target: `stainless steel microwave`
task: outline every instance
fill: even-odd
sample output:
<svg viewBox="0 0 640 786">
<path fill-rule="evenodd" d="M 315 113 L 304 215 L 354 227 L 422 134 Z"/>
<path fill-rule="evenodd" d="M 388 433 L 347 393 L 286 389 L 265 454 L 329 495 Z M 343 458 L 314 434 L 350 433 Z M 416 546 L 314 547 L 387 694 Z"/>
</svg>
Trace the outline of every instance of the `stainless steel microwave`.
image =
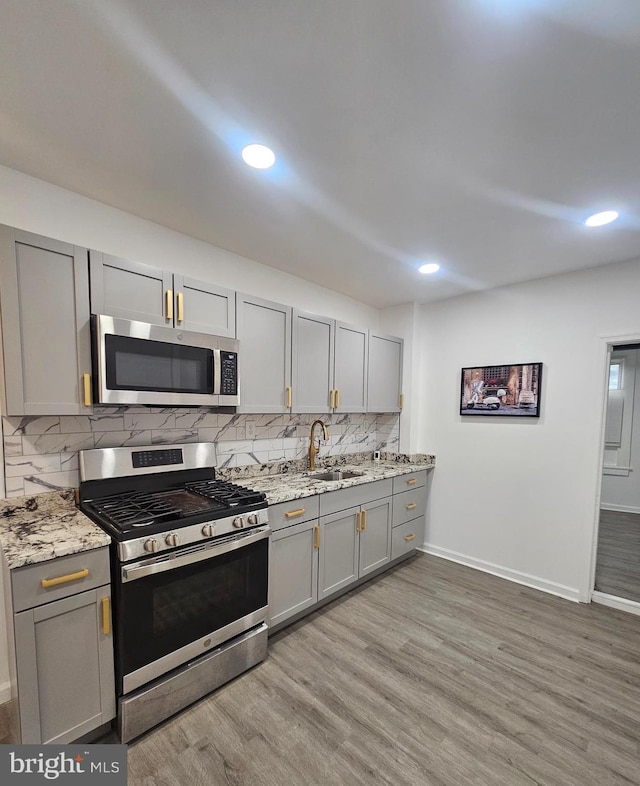
<svg viewBox="0 0 640 786">
<path fill-rule="evenodd" d="M 239 402 L 238 361 L 238 342 L 232 339 L 100 315 L 92 315 L 93 357 L 96 402 L 101 404 L 128 405 L 185 406 L 237 406 Z"/>
</svg>

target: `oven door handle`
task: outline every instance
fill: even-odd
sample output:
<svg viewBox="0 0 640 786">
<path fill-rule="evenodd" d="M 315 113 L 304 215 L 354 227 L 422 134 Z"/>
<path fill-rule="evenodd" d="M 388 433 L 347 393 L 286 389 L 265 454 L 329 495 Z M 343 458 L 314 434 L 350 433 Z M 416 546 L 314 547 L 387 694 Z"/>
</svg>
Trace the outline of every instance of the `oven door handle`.
<svg viewBox="0 0 640 786">
<path fill-rule="evenodd" d="M 121 580 L 125 583 L 158 573 L 174 569 L 203 560 L 211 559 L 229 552 L 252 544 L 269 537 L 271 533 L 270 527 L 262 527 L 249 533 L 223 538 L 213 543 L 203 544 L 178 552 L 126 566 L 121 568 Z"/>
</svg>

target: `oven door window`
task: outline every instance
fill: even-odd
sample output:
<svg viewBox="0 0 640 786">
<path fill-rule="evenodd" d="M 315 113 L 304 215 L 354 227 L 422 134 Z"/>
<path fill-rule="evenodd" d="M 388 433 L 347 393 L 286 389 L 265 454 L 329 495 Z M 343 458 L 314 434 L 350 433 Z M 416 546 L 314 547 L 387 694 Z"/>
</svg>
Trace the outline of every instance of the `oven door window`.
<svg viewBox="0 0 640 786">
<path fill-rule="evenodd" d="M 214 372 L 213 353 L 211 349 L 108 334 L 105 337 L 106 373 L 106 387 L 111 390 L 154 391 L 205 394 L 212 394 L 214 386 Z"/>
<path fill-rule="evenodd" d="M 134 671 L 267 605 L 268 571 L 268 537 L 257 542 L 212 558 L 144 577 L 120 585 L 121 599 L 118 617 L 121 625 L 119 647 L 124 675 Z"/>
</svg>

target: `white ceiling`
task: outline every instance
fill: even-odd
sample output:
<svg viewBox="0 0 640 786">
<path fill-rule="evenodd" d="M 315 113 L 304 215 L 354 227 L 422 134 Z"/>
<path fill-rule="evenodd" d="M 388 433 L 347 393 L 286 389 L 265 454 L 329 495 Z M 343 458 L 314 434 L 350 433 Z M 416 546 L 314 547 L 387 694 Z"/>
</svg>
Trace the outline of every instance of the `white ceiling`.
<svg viewBox="0 0 640 786">
<path fill-rule="evenodd" d="M 408 301 L 427 302 L 471 291 L 640 256 L 640 0 L 151 0 L 0 0 L 0 163 L 22 171 L 380 307 Z M 238 156 L 243 145 L 254 140 L 271 145 L 279 159 L 272 171 L 250 170 Z M 590 231 L 580 223 L 591 211 L 617 207 L 623 217 L 613 226 Z M 420 262 L 439 260 L 442 271 L 431 279 L 416 273 Z"/>
</svg>

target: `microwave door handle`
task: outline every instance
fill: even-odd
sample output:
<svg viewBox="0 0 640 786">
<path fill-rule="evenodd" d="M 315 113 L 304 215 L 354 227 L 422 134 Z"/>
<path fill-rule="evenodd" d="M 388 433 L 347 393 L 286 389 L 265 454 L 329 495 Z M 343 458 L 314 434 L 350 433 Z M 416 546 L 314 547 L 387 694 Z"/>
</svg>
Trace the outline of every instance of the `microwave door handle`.
<svg viewBox="0 0 640 786">
<path fill-rule="evenodd" d="M 221 349 L 214 349 L 213 352 L 213 395 L 221 395 Z"/>
</svg>

